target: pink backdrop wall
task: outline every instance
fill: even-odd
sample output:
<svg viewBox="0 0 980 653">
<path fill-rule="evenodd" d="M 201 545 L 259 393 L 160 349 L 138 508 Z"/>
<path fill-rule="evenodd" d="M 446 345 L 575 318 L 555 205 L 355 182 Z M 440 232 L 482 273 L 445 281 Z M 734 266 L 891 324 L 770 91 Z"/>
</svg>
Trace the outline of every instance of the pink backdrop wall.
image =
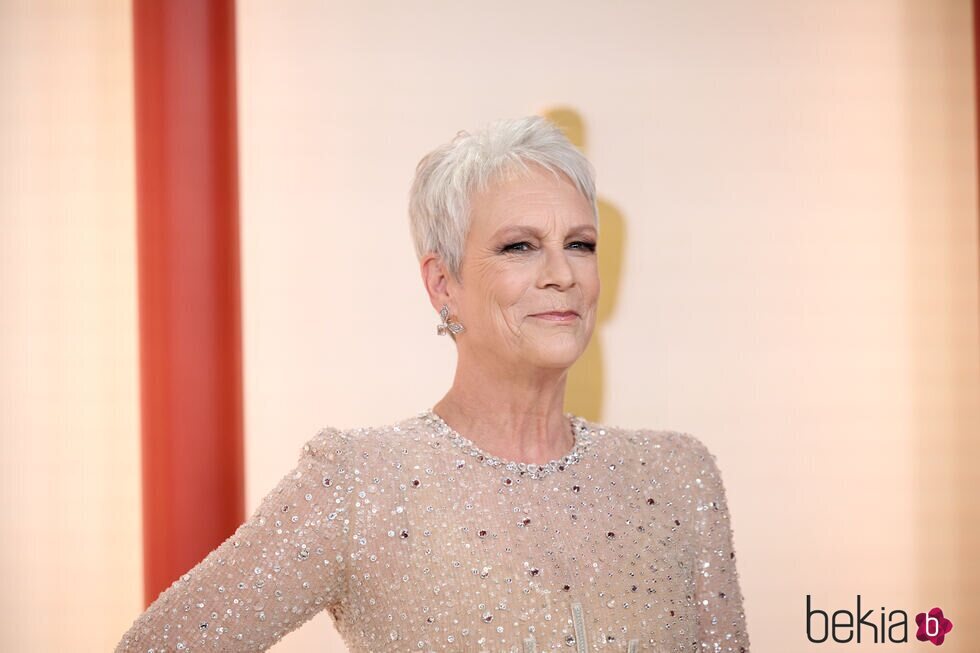
<svg viewBox="0 0 980 653">
<path fill-rule="evenodd" d="M 853 608 L 856 593 L 875 605 L 914 611 L 940 605 L 957 626 L 942 650 L 968 652 L 977 646 L 978 506 L 975 496 L 980 408 L 976 122 L 971 2 L 753 2 L 706 8 L 690 3 L 495 3 L 492 7 L 428 2 L 371 4 L 239 2 L 237 19 L 246 512 L 294 461 L 297 448 L 321 426 L 384 423 L 431 405 L 452 380 L 453 350 L 436 336 L 408 237 L 405 199 L 417 159 L 457 131 L 497 118 L 568 106 L 582 119 L 584 148 L 598 170 L 604 223 L 617 238 L 615 264 L 603 273 L 607 305 L 571 404 L 614 424 L 690 430 L 716 452 L 728 489 L 750 632 L 758 651 L 806 651 L 802 613 L 808 592 L 826 609 Z M 0 354 L 0 496 L 4 578 L 0 648 L 7 650 L 108 650 L 142 608 L 131 14 L 126 3 L 0 3 Z M 278 645 L 280 651 L 343 650 L 324 613 Z"/>
</svg>

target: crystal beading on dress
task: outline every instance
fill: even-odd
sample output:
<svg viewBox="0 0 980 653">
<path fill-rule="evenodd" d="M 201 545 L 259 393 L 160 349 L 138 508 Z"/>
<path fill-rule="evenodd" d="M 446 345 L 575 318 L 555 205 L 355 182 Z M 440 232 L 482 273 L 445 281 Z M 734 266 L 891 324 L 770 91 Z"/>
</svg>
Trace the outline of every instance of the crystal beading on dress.
<svg viewBox="0 0 980 653">
<path fill-rule="evenodd" d="M 430 408 L 419 415 L 437 426 L 440 433 L 449 437 L 452 443 L 460 448 L 469 455 L 492 467 L 502 466 L 511 471 L 516 471 L 534 478 L 541 478 L 553 472 L 563 470 L 565 466 L 575 464 L 592 443 L 594 434 L 585 424 L 583 419 L 570 413 L 564 415 L 570 422 L 575 441 L 573 448 L 569 453 L 559 459 L 553 460 L 543 464 L 528 463 L 506 460 L 488 453 L 454 430 Z"/>
<path fill-rule="evenodd" d="M 540 466 L 500 461 L 476 449 L 428 409 L 395 424 L 351 429 L 322 428 L 302 447 L 298 461 L 234 534 L 165 590 L 133 624 L 116 647 L 116 652 L 264 651 L 322 610 L 327 610 L 351 653 L 425 651 L 485 651 L 517 653 L 546 650 L 671 653 L 746 653 L 749 643 L 723 484 L 714 457 L 698 439 L 687 433 L 604 426 L 568 416 L 576 432 L 575 457 Z"/>
</svg>

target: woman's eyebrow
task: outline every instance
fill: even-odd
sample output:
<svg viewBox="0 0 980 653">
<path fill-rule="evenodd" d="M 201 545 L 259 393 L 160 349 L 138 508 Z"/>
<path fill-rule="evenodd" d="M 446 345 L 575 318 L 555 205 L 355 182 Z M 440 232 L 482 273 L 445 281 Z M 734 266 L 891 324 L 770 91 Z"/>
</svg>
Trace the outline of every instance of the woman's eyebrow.
<svg viewBox="0 0 980 653">
<path fill-rule="evenodd" d="M 509 226 L 501 229 L 496 233 L 494 237 L 525 235 L 540 237 L 541 233 L 535 228 L 527 226 Z M 580 225 L 572 228 L 569 232 L 569 236 L 584 234 L 595 235 L 596 231 L 595 227 L 591 225 Z"/>
</svg>

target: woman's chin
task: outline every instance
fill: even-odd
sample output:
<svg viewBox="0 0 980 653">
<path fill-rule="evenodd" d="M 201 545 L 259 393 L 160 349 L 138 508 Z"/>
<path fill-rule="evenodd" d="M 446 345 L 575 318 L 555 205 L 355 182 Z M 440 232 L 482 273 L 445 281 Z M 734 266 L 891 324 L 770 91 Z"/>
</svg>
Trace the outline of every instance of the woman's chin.
<svg viewBox="0 0 980 653">
<path fill-rule="evenodd" d="M 566 347 L 557 347 L 543 348 L 536 351 L 529 359 L 535 361 L 537 365 L 547 368 L 558 369 L 571 367 L 582 355 L 583 349 L 576 344 Z"/>
</svg>

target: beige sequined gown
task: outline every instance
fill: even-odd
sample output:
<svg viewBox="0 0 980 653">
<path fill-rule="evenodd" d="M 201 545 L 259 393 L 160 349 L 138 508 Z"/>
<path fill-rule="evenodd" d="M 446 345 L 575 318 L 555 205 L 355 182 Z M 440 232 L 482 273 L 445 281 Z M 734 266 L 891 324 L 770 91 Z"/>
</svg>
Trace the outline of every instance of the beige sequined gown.
<svg viewBox="0 0 980 653">
<path fill-rule="evenodd" d="M 577 439 L 574 450 L 549 468 L 506 463 L 478 449 L 429 410 L 397 423 L 371 428 L 321 430 L 304 445 L 298 461 L 236 533 L 165 590 L 127 632 L 115 651 L 263 651 L 322 610 L 328 610 L 351 652 L 465 651 L 676 652 L 747 652 L 749 644 L 724 488 L 714 457 L 695 436 L 673 431 L 636 430 L 601 425 L 568 415 Z"/>
</svg>

